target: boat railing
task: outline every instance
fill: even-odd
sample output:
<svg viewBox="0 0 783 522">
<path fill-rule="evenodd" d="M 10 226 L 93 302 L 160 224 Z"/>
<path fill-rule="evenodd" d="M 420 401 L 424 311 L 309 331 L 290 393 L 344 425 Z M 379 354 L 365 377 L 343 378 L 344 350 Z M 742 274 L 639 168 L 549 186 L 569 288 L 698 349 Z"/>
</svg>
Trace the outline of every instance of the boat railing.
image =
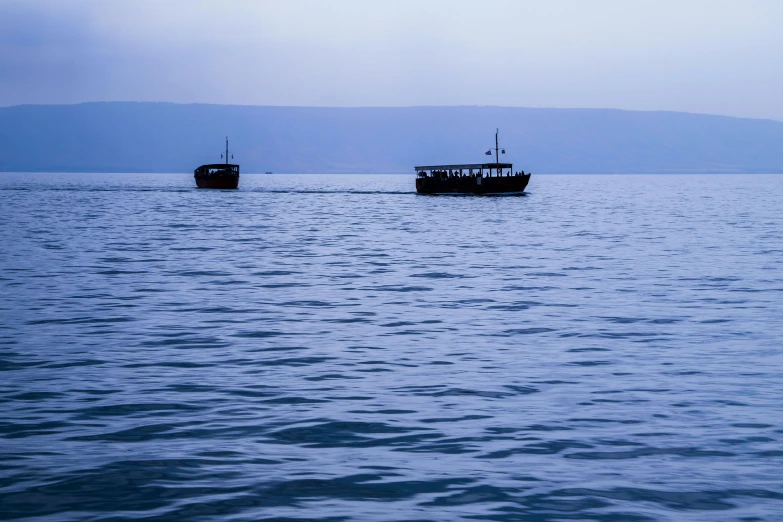
<svg viewBox="0 0 783 522">
<path fill-rule="evenodd" d="M 524 173 L 514 173 L 512 163 L 487 163 L 485 164 L 469 164 L 447 165 L 417 166 L 415 169 L 419 178 L 440 178 L 489 177 L 511 177 L 519 175 L 524 175 Z"/>
</svg>

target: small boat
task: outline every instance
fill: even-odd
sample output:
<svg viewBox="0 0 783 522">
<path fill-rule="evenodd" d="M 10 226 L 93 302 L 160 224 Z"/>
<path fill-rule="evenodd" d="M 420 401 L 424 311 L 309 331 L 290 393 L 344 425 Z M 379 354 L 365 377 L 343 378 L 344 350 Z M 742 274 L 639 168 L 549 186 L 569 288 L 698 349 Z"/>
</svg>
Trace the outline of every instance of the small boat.
<svg viewBox="0 0 783 522">
<path fill-rule="evenodd" d="M 514 172 L 512 163 L 500 163 L 498 159 L 499 150 L 504 154 L 506 150 L 498 147 L 498 133 L 496 129 L 495 142 L 495 163 L 418 166 L 414 167 L 417 173 L 416 186 L 417 193 L 424 194 L 459 193 L 475 194 L 522 193 L 530 181 L 531 174 L 523 171 Z M 486 154 L 491 156 L 491 148 Z"/>
<path fill-rule="evenodd" d="M 239 180 L 239 164 L 228 164 L 229 157 L 228 138 L 226 138 L 225 164 L 208 164 L 198 167 L 194 172 L 194 177 L 198 188 L 231 189 L 237 189 Z"/>
</svg>

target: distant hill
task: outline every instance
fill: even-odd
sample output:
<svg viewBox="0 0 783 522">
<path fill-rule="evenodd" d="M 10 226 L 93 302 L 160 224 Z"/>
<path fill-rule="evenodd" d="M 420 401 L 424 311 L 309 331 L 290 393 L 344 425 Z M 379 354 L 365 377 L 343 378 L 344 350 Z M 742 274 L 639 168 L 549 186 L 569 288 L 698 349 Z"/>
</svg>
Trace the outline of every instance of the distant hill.
<svg viewBox="0 0 783 522">
<path fill-rule="evenodd" d="M 29 105 L 0 108 L 0 171 L 163 172 L 189 172 L 202 163 L 219 162 L 226 134 L 242 172 L 311 173 L 385 173 L 412 172 L 413 165 L 447 163 L 480 162 L 491 159 L 483 153 L 494 144 L 495 127 L 500 128 L 501 145 L 508 149 L 505 158 L 526 171 L 545 173 L 783 173 L 783 122 L 670 112 L 640 112 L 603 109 L 548 109 L 493 107 L 328 108 L 111 102 L 73 105 Z"/>
</svg>

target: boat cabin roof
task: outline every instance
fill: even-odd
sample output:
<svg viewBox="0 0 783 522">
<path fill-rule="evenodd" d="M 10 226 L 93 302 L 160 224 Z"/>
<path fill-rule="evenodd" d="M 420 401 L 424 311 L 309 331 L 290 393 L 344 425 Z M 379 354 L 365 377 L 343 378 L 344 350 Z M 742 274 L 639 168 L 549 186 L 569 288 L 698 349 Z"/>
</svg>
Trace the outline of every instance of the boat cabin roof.
<svg viewBox="0 0 783 522">
<path fill-rule="evenodd" d="M 422 166 L 416 166 L 414 167 L 416 171 L 447 170 L 476 169 L 495 169 L 512 168 L 512 163 L 484 163 L 482 164 L 466 164 L 444 165 Z"/>
<path fill-rule="evenodd" d="M 238 168 L 240 166 L 237 164 L 232 164 L 221 163 L 217 164 L 206 164 L 199 167 L 199 168 L 218 169 L 234 168 Z"/>
</svg>

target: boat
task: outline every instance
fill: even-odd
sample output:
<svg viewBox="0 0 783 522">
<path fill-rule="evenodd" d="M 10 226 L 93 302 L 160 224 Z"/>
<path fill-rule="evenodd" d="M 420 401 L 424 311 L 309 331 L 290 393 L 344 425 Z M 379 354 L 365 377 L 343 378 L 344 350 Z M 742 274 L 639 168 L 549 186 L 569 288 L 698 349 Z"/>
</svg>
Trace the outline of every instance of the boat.
<svg viewBox="0 0 783 522">
<path fill-rule="evenodd" d="M 414 167 L 417 173 L 416 184 L 417 193 L 424 194 L 458 193 L 473 194 L 522 193 L 530 181 L 531 174 L 523 171 L 514 172 L 512 163 L 499 163 L 499 150 L 505 155 L 505 149 L 498 146 L 498 132 L 496 128 L 495 143 L 495 163 L 439 165 L 419 166 Z M 484 154 L 491 155 L 491 149 Z"/>
<path fill-rule="evenodd" d="M 228 136 L 226 138 L 225 164 L 208 164 L 198 167 L 194 172 L 194 177 L 198 188 L 229 189 L 237 189 L 239 181 L 239 164 L 228 164 L 229 157 Z M 233 153 L 231 157 L 233 160 Z"/>
</svg>

